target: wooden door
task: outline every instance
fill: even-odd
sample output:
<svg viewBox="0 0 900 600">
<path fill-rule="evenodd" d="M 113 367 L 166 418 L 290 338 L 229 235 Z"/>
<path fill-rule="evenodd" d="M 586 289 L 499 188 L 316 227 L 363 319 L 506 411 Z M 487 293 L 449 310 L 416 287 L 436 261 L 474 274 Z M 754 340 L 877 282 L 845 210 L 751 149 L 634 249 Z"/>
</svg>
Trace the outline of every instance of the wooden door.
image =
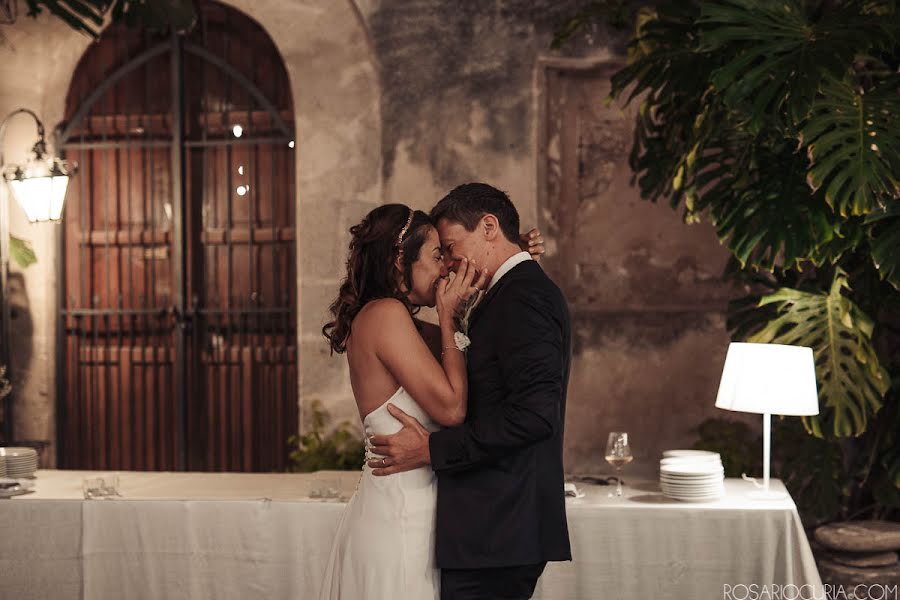
<svg viewBox="0 0 900 600">
<path fill-rule="evenodd" d="M 264 471 L 285 469 L 288 437 L 297 431 L 296 296 L 293 110 L 286 70 L 273 43 L 260 26 L 239 12 L 214 2 L 199 2 L 199 23 L 188 35 L 163 37 L 122 27 L 111 28 L 81 58 L 67 98 L 67 118 L 58 131 L 60 148 L 81 167 L 69 190 L 64 221 L 64 287 L 60 325 L 64 349 L 59 376 L 60 465 L 66 468 L 167 470 L 174 469 Z"/>
</svg>

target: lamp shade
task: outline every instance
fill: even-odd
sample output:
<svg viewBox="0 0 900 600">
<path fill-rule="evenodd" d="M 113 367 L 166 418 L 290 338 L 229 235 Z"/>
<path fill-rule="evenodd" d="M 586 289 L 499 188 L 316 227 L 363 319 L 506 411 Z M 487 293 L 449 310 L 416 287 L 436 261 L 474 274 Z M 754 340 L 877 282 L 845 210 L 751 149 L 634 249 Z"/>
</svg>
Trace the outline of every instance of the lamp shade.
<svg viewBox="0 0 900 600">
<path fill-rule="evenodd" d="M 57 158 L 44 159 L 42 154 L 43 142 L 39 142 L 35 151 L 38 156 L 24 165 L 8 165 L 5 175 L 13 195 L 31 222 L 50 221 L 60 221 L 69 177 L 75 173 L 77 166 Z"/>
<path fill-rule="evenodd" d="M 731 343 L 728 348 L 715 406 L 727 410 L 751 413 L 802 416 L 819 414 L 814 358 L 811 347 L 754 343 Z"/>
<path fill-rule="evenodd" d="M 20 179 L 13 179 L 9 181 L 13 194 L 31 222 L 60 220 L 69 178 L 68 174 Z"/>
</svg>

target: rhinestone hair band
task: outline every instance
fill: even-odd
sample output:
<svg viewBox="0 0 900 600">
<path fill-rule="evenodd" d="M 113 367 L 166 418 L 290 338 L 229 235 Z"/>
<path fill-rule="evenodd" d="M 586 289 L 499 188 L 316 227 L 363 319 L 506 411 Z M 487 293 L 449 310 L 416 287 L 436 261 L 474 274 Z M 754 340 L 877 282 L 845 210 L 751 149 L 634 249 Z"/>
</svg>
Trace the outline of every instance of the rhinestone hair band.
<svg viewBox="0 0 900 600">
<path fill-rule="evenodd" d="M 399 248 L 401 246 L 403 238 L 410 226 L 412 222 L 414 214 L 414 210 L 410 209 L 409 216 L 405 225 L 401 230 L 398 236 L 395 246 Z"/>
</svg>

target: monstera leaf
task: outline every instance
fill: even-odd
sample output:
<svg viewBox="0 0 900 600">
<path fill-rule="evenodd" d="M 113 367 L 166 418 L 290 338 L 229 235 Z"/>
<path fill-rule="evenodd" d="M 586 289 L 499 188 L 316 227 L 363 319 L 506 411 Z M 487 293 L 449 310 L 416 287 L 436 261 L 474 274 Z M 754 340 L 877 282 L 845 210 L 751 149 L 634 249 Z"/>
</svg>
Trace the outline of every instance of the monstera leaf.
<svg viewBox="0 0 900 600">
<path fill-rule="evenodd" d="M 622 100 L 627 104 L 637 99 L 641 102 L 636 124 L 630 163 L 643 198 L 654 201 L 673 195 L 672 204 L 676 207 L 684 190 L 673 184 L 677 171 L 705 131 L 700 125 L 697 115 L 704 107 L 703 97 L 709 88 L 707 73 L 718 64 L 716 57 L 696 52 L 697 31 L 694 20 L 698 13 L 695 3 L 677 0 L 655 9 L 644 8 L 639 12 L 636 36 L 629 47 L 629 64 L 612 77 L 610 99 Z M 706 121 L 720 120 L 714 116 Z"/>
<path fill-rule="evenodd" d="M 750 124 L 756 130 L 769 115 L 786 117 L 782 121 L 796 125 L 806 118 L 823 78 L 827 75 L 840 80 L 858 53 L 874 47 L 891 47 L 894 32 L 889 19 L 874 21 L 860 12 L 860 4 L 856 2 L 841 3 L 823 12 L 823 18 L 812 22 L 805 13 L 800 0 L 786 0 L 779 2 L 760 2 L 756 0 L 725 0 L 718 2 L 703 2 L 699 22 L 701 26 L 701 50 L 726 55 L 728 61 L 711 75 L 716 89 L 724 94 L 725 103 L 733 107 L 742 107 L 751 115 Z"/>
<path fill-rule="evenodd" d="M 812 194 L 798 175 L 806 168 L 805 157 L 794 152 L 786 143 L 756 146 L 752 151 L 732 149 L 724 144 L 717 149 L 707 148 L 697 160 L 699 172 L 690 182 L 691 188 L 703 191 L 694 202 L 695 210 L 707 210 L 720 239 L 726 244 L 742 266 L 751 265 L 772 271 L 778 262 L 789 268 L 806 259 L 822 262 L 818 249 L 831 243 L 840 230 L 833 212 L 819 196 Z"/>
<path fill-rule="evenodd" d="M 886 209 L 874 211 L 867 217 L 866 222 L 872 225 L 869 229 L 869 242 L 873 261 L 881 278 L 888 281 L 895 289 L 900 290 L 900 201 L 893 201 Z"/>
<path fill-rule="evenodd" d="M 37 262 L 37 258 L 32 246 L 29 241 L 10 235 L 9 242 L 10 255 L 13 261 L 17 263 L 23 269 Z"/>
<path fill-rule="evenodd" d="M 778 309 L 778 316 L 746 341 L 764 343 L 776 343 L 811 347 L 814 353 L 819 390 L 820 412 L 818 416 L 804 418 L 804 424 L 810 432 L 819 437 L 823 437 L 823 426 L 829 428 L 835 436 L 858 436 L 866 430 L 868 418 L 878 412 L 890 384 L 889 374 L 881 367 L 871 341 L 874 322 L 841 292 L 849 288 L 846 273 L 838 268 L 830 290 L 827 294 L 811 293 L 789 288 L 783 288 L 761 299 L 760 306 L 775 304 Z"/>
<path fill-rule="evenodd" d="M 196 20 L 196 10 L 192 0 L 69 0 L 62 2 L 56 0 L 26 0 L 29 16 L 35 17 L 45 9 L 52 15 L 62 20 L 73 29 L 97 39 L 102 31 L 106 14 L 109 13 L 113 23 L 121 22 L 131 27 L 141 26 L 153 31 L 185 31 L 191 28 Z"/>
<path fill-rule="evenodd" d="M 898 175 L 900 171 L 900 120 L 896 117 L 900 109 L 900 77 L 896 76 L 882 81 L 877 87 L 865 93 L 845 82 L 831 81 L 824 88 L 824 95 L 814 103 L 811 118 L 801 131 L 800 142 L 807 150 L 811 164 L 807 180 L 814 190 L 824 185 L 826 200 L 843 215 L 861 215 L 869 213 L 900 194 Z"/>
</svg>

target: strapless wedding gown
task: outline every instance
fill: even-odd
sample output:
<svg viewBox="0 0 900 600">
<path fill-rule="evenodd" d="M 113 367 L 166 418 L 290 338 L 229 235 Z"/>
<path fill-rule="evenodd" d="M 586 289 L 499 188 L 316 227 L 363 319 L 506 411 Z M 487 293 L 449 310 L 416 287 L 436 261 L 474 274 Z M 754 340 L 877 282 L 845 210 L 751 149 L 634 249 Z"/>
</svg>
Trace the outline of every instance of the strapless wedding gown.
<svg viewBox="0 0 900 600">
<path fill-rule="evenodd" d="M 440 577 L 435 565 L 434 541 L 435 537 L 436 477 L 429 466 L 407 472 L 378 477 L 374 476 L 370 467 L 364 466 L 360 484 L 343 513 L 333 545 L 318 600 L 438 600 L 440 592 Z M 366 436 L 394 434 L 403 426 L 387 411 L 387 402 L 366 416 L 363 422 Z M 440 428 L 401 386 L 388 401 L 415 418 L 430 432 Z"/>
</svg>

